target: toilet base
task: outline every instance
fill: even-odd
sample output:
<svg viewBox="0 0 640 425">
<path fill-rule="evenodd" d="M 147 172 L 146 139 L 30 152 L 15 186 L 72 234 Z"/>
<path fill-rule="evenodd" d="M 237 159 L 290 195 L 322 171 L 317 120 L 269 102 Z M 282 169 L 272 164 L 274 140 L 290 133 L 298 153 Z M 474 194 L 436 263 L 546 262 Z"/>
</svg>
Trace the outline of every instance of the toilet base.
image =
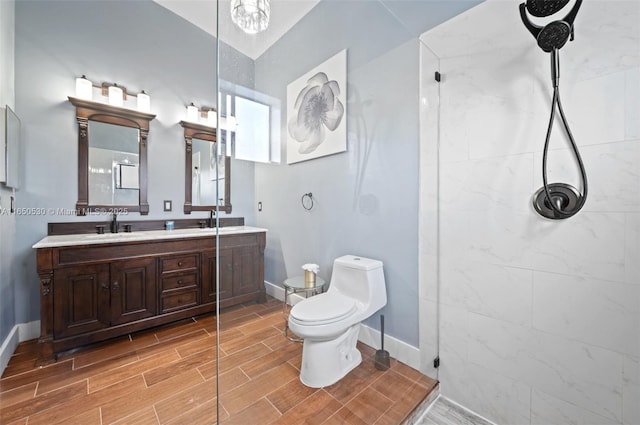
<svg viewBox="0 0 640 425">
<path fill-rule="evenodd" d="M 301 382 L 305 385 L 314 388 L 322 388 L 333 384 L 337 382 L 361 363 L 362 359 L 361 353 L 356 347 L 359 328 L 359 324 L 350 327 L 347 331 L 336 338 L 331 340 L 314 340 L 307 338 L 304 339 L 303 348 L 302 363 L 300 377 Z"/>
</svg>

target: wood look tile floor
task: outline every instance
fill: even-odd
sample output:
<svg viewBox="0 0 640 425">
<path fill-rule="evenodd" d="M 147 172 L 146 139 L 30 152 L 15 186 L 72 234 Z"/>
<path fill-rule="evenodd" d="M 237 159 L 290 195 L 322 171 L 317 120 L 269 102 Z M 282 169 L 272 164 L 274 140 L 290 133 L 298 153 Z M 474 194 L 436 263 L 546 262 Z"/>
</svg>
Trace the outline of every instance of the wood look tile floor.
<svg viewBox="0 0 640 425">
<path fill-rule="evenodd" d="M 208 315 L 129 335 L 61 356 L 56 363 L 40 368 L 36 367 L 37 343 L 33 340 L 20 343 L 0 380 L 0 424 L 15 425 L 53 424 L 78 425 L 105 424 L 170 424 L 207 425 L 216 423 L 216 383 L 215 316 Z M 307 388 L 298 380 L 303 344 L 289 341 L 282 333 L 284 321 L 281 301 L 270 298 L 265 304 L 247 304 L 223 310 L 220 315 L 219 380 L 220 397 L 219 418 L 222 424 L 390 424 L 400 424 L 435 387 L 437 382 L 392 358 L 390 370 L 382 372 L 374 368 L 375 349 L 359 343 L 364 362 L 337 383 L 322 389 Z"/>
</svg>

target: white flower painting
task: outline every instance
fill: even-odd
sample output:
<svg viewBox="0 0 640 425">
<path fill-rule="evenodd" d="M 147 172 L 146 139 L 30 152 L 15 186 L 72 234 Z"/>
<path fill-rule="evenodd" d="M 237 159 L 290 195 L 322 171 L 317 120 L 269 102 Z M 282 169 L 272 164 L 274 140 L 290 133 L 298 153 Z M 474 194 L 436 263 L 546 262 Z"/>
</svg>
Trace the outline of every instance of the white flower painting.
<svg viewBox="0 0 640 425">
<path fill-rule="evenodd" d="M 346 96 L 346 50 L 343 50 L 317 67 L 308 72 L 287 86 L 287 163 L 290 164 L 346 151 L 346 115 L 347 111 Z"/>
</svg>

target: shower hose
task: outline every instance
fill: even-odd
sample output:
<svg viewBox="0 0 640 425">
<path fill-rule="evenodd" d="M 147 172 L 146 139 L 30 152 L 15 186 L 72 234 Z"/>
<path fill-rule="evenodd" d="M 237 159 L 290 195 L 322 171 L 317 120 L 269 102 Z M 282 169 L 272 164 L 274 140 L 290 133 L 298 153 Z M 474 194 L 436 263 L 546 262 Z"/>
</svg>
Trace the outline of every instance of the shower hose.
<svg viewBox="0 0 640 425">
<path fill-rule="evenodd" d="M 559 53 L 558 49 L 553 49 L 551 53 L 551 66 L 553 86 L 553 94 L 552 105 L 548 127 L 546 135 L 543 153 L 543 168 L 542 173 L 544 190 L 550 207 L 562 218 L 567 218 L 576 214 L 584 205 L 586 201 L 588 190 L 588 185 L 586 173 L 584 165 L 576 143 L 571 131 L 562 107 L 559 91 L 559 78 L 560 74 L 559 69 Z M 580 169 L 583 185 L 583 192 L 579 199 L 575 208 L 568 212 L 562 210 L 561 199 L 552 197 L 548 186 L 547 177 L 547 159 L 551 135 L 553 127 L 556 109 L 556 104 L 560 114 L 561 120 L 567 134 Z"/>
</svg>

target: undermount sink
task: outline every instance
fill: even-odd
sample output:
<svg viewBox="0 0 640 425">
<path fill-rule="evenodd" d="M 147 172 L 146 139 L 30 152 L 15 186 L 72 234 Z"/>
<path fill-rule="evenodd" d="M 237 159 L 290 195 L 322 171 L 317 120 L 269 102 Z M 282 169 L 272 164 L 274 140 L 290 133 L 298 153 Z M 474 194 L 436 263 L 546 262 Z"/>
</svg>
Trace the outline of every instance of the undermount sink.
<svg viewBox="0 0 640 425">
<path fill-rule="evenodd" d="M 115 233 L 93 234 L 88 234 L 78 235 L 78 239 L 79 238 L 90 240 L 97 239 L 101 239 L 122 238 L 131 237 L 136 234 L 132 232 L 123 232 L 119 233 Z"/>
<path fill-rule="evenodd" d="M 228 226 L 224 227 L 220 227 L 219 229 L 219 232 L 227 232 L 236 231 L 244 229 L 244 226 Z"/>
</svg>

